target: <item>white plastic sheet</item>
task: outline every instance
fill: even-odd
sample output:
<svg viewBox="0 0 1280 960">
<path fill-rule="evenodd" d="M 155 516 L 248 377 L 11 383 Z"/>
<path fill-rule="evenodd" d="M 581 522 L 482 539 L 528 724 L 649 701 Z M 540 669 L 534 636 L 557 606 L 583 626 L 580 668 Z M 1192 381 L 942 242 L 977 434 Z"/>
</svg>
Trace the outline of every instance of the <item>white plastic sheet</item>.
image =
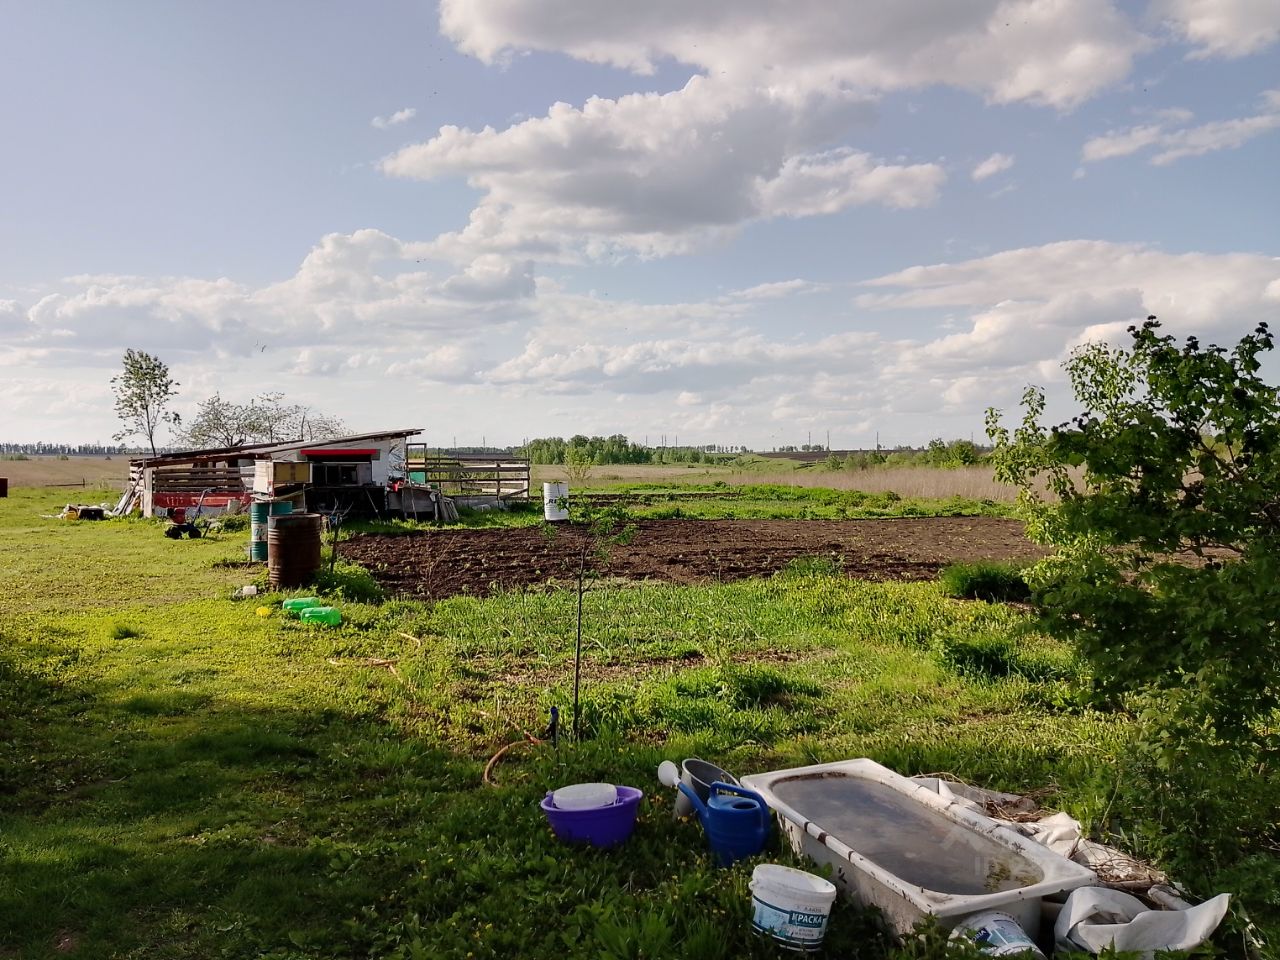
<svg viewBox="0 0 1280 960">
<path fill-rule="evenodd" d="M 1204 942 L 1219 925 L 1229 907 L 1229 894 L 1221 894 L 1203 903 L 1185 910 L 1152 910 L 1135 897 L 1124 892 L 1098 887 L 1084 887 L 1071 892 L 1055 924 L 1056 949 L 1085 950 L 1095 954 L 1108 946 L 1114 946 L 1117 951 L 1137 951 L 1147 960 L 1160 950 L 1189 950 Z"/>
</svg>

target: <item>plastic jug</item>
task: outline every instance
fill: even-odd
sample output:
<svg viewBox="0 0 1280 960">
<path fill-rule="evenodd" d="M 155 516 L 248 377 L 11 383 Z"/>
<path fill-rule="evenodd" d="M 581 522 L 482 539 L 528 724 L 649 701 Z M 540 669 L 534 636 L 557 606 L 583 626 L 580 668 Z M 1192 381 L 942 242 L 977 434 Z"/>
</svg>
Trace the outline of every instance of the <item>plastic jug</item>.
<svg viewBox="0 0 1280 960">
<path fill-rule="evenodd" d="M 682 782 L 677 787 L 691 802 L 700 819 L 712 850 L 720 866 L 728 867 L 738 860 L 762 852 L 770 833 L 770 811 L 764 799 L 758 794 L 746 788 L 717 781 L 711 785 L 709 799 L 704 803 L 695 790 Z"/>
<path fill-rule="evenodd" d="M 709 798 L 711 784 L 718 782 L 737 786 L 740 781 L 726 770 L 698 758 L 687 758 L 680 765 L 677 779 L 692 787 L 704 802 Z M 674 812 L 676 818 L 686 817 L 694 812 L 693 806 L 682 792 L 677 791 Z"/>
<path fill-rule="evenodd" d="M 302 611 L 308 608 L 322 606 L 322 602 L 318 597 L 308 597 L 290 598 L 283 601 L 282 606 L 284 611 L 300 615 Z"/>
<path fill-rule="evenodd" d="M 301 610 L 300 617 L 304 623 L 320 624 L 330 626 L 340 625 L 342 621 L 340 610 L 334 607 L 324 606 L 312 606 Z"/>
</svg>

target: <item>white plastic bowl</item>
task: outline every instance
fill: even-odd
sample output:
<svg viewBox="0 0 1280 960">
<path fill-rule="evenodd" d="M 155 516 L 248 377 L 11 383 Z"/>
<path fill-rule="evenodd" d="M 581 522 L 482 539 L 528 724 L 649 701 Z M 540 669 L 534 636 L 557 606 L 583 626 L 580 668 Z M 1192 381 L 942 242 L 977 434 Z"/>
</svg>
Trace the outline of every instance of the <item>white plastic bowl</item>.
<svg viewBox="0 0 1280 960">
<path fill-rule="evenodd" d="M 616 803 L 618 794 L 616 786 L 609 783 L 582 783 L 567 786 L 553 791 L 552 798 L 555 807 L 561 810 L 586 810 L 610 806 Z"/>
</svg>

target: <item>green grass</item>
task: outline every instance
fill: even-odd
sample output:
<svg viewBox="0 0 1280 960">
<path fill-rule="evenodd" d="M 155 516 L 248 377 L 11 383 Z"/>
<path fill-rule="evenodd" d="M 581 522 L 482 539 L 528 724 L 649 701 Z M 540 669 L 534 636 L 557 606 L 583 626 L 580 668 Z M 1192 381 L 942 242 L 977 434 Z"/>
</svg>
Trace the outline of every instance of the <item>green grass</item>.
<svg viewBox="0 0 1280 960">
<path fill-rule="evenodd" d="M 774 957 L 777 952 L 748 933 L 750 863 L 725 871 L 713 867 L 696 824 L 674 822 L 654 771 L 661 760 L 701 754 L 738 773 L 866 755 L 907 774 L 944 771 L 1003 790 L 1056 787 L 1053 803 L 1094 824 L 1106 813 L 1128 720 L 1082 707 L 1073 652 L 1029 630 L 1025 615 L 1005 606 L 945 600 L 936 585 L 852 582 L 821 562 L 795 565 L 775 578 L 701 587 L 598 584 L 584 598 L 584 743 L 515 747 L 496 768 L 497 787 L 481 783 L 484 764 L 498 747 L 540 730 L 553 704 L 569 719 L 575 596 L 563 590 L 451 599 L 431 605 L 380 597 L 362 572 L 343 564 L 320 588 L 339 600 L 345 619 L 340 629 L 313 628 L 257 609 L 281 597 L 230 598 L 259 571 L 239 568 L 247 536 L 169 541 L 157 523 L 44 521 L 54 499 L 19 489 L 0 509 L 0 957 L 163 958 Z M 551 838 L 536 804 L 546 788 L 600 778 L 645 789 L 637 833 L 622 849 L 605 852 L 567 848 Z M 887 957 L 891 949 L 870 916 L 842 900 L 832 916 L 828 956 Z M 775 848 L 768 858 L 799 865 L 790 853 Z"/>
<path fill-rule="evenodd" d="M 1023 564 L 986 561 L 951 563 L 939 574 L 943 592 L 948 596 L 965 599 L 985 600 L 991 602 L 1025 601 L 1030 599 L 1031 591 L 1023 577 Z"/>
<path fill-rule="evenodd" d="M 636 518 L 667 519 L 857 519 L 903 517 L 967 516 L 1011 516 L 1011 504 L 955 496 L 942 499 L 904 498 L 892 492 L 867 493 L 862 491 L 766 484 L 729 485 L 723 481 L 703 484 L 635 483 L 589 485 L 579 492 L 579 497 L 590 502 L 593 496 L 621 497 L 628 512 Z"/>
<path fill-rule="evenodd" d="M 794 487 L 775 484 L 730 485 L 722 481 L 705 483 L 590 483 L 570 496 L 570 509 L 576 513 L 585 508 L 620 507 L 630 519 L 822 519 L 826 520 L 956 516 L 1012 516 L 1012 504 L 954 496 L 941 499 L 903 498 L 891 492 L 871 493 L 815 487 Z M 482 511 L 460 508 L 458 527 L 472 528 L 536 526 L 544 521 L 541 500 L 512 504 L 510 509 Z M 343 526 L 344 535 L 363 532 L 401 535 L 435 527 L 430 520 L 355 520 Z"/>
</svg>

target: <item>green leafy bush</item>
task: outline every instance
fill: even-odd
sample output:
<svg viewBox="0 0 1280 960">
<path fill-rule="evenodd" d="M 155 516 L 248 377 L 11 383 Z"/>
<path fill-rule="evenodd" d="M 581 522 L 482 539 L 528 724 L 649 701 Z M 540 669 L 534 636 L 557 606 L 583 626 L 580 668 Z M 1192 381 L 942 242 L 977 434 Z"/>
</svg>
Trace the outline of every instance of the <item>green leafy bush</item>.
<svg viewBox="0 0 1280 960">
<path fill-rule="evenodd" d="M 1154 317 L 1131 329 L 1132 345 L 1126 349 L 1086 343 L 1065 366 L 1082 413 L 1066 423 L 1047 428 L 1039 422 L 1046 406 L 1043 390 L 1027 389 L 1022 422 L 1011 431 L 1001 425 L 997 410 L 987 413 L 996 478 L 1017 485 L 1031 536 L 1057 551 L 1028 572 L 1048 632 L 1075 643 L 1090 667 L 1098 695 L 1139 715 L 1138 734 L 1120 793 L 1140 819 L 1134 831 L 1193 887 L 1215 887 L 1214 873 L 1280 844 L 1274 812 L 1280 781 L 1280 740 L 1275 731 L 1280 702 L 1280 508 L 1280 393 L 1257 375 L 1274 340 L 1265 323 L 1230 349 L 1161 335 Z"/>
<path fill-rule="evenodd" d="M 359 565 L 339 559 L 331 571 L 327 562 L 323 563 L 321 569 L 316 575 L 313 585 L 320 594 L 354 602 L 375 603 L 381 602 L 385 596 L 384 591 L 369 571 Z"/>
<path fill-rule="evenodd" d="M 227 514 L 218 518 L 218 522 L 221 528 L 225 532 L 242 532 L 248 530 L 251 525 L 251 518 L 246 514 Z"/>
</svg>

